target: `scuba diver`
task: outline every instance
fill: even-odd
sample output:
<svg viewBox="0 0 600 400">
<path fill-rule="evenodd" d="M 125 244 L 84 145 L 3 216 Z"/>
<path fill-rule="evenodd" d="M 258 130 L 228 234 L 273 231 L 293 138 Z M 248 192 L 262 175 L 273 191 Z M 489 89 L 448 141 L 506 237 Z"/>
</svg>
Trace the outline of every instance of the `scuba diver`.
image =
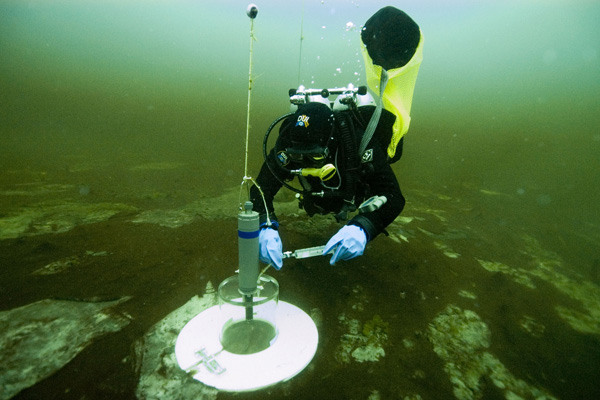
<svg viewBox="0 0 600 400">
<path fill-rule="evenodd" d="M 407 14 L 393 7 L 385 7 L 371 17 L 361 32 L 362 48 L 367 71 L 367 81 L 372 90 L 379 89 L 379 101 L 376 107 L 366 87 L 333 89 L 306 89 L 302 87 L 290 90 L 290 100 L 294 111 L 275 120 L 268 129 L 263 144 L 264 162 L 250 194 L 254 210 L 260 214 L 259 253 L 260 260 L 280 270 L 283 265 L 283 254 L 278 221 L 273 205 L 273 199 L 282 186 L 295 191 L 301 207 L 311 216 L 318 214 L 332 214 L 345 225 L 326 243 L 322 255 L 332 253 L 330 265 L 362 255 L 367 243 L 376 238 L 403 211 L 405 200 L 391 165 L 402 156 L 403 136 L 408 130 L 413 90 L 422 57 L 422 37 L 419 27 Z M 279 134 L 273 148 L 267 153 L 267 142 L 271 131 L 279 124 Z M 299 182 L 301 190 L 289 184 L 295 177 Z M 329 98 L 338 95 L 334 102 Z"/>
</svg>

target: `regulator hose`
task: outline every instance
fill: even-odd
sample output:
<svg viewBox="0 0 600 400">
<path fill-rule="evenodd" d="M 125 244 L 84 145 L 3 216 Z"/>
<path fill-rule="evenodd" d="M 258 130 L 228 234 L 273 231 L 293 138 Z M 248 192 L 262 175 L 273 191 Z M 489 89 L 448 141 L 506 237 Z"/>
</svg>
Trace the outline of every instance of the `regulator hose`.
<svg viewBox="0 0 600 400">
<path fill-rule="evenodd" d="M 269 160 L 267 148 L 268 144 L 268 140 L 273 129 L 282 121 L 283 121 L 289 117 L 294 115 L 294 113 L 290 112 L 279 117 L 271 123 L 266 132 L 263 141 L 263 155 L 265 163 L 272 174 L 282 185 L 291 190 L 297 193 L 304 193 L 304 191 L 296 188 L 288 184 L 282 179 L 281 179 L 279 174 L 282 173 L 290 174 L 290 171 L 285 168 L 281 165 L 275 159 L 274 162 L 279 169 L 279 173 L 275 169 L 275 168 Z"/>
<path fill-rule="evenodd" d="M 321 197 L 342 197 L 344 201 L 344 207 L 339 215 L 339 219 L 345 219 L 344 215 L 348 212 L 356 210 L 355 200 L 356 190 L 359 178 L 359 172 L 360 162 L 354 124 L 351 117 L 347 112 L 339 111 L 334 111 L 335 122 L 338 133 L 340 148 L 342 169 L 341 178 L 341 187 L 344 187 L 343 193 L 335 192 L 325 192 L 318 195 Z M 263 157 L 268 168 L 274 177 L 285 187 L 297 193 L 308 195 L 306 191 L 292 186 L 287 183 L 281 178 L 281 174 L 289 175 L 292 172 L 279 163 L 277 159 L 271 160 L 268 153 L 268 140 L 273 129 L 280 123 L 295 113 L 291 112 L 279 117 L 271 123 L 266 132 L 263 141 Z M 283 130 L 288 129 L 284 125 Z"/>
<path fill-rule="evenodd" d="M 335 120 L 339 135 L 341 147 L 342 161 L 342 171 L 344 171 L 342 178 L 342 186 L 344 190 L 343 198 L 347 206 L 347 211 L 354 211 L 356 208 L 354 201 L 358 180 L 360 162 L 359 157 L 353 121 L 346 112 L 334 111 Z"/>
</svg>

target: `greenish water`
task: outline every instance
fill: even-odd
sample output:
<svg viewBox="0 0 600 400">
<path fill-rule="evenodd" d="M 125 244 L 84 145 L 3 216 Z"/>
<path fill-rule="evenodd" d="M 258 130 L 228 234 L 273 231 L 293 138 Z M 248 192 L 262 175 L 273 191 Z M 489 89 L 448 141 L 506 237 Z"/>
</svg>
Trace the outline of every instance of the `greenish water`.
<svg viewBox="0 0 600 400">
<path fill-rule="evenodd" d="M 600 398 L 596 373 L 600 364 L 600 101 L 600 5 L 597 1 L 453 2 L 411 0 L 398 5 L 419 23 L 426 39 L 403 159 L 394 166 L 408 203 L 402 217 L 389 228 L 390 235 L 373 241 L 363 257 L 332 269 L 324 259 L 290 260 L 278 275 L 282 299 L 322 315 L 319 350 L 309 369 L 285 385 L 242 397 L 330 398 L 332 389 L 348 398 L 503 398 L 507 393 L 487 369 L 507 369 L 502 384 L 517 391 L 519 380 L 561 399 Z M 122 307 L 133 319 L 128 327 L 97 342 L 63 368 L 20 394 L 16 398 L 133 398 L 140 371 L 131 367 L 131 347 L 150 327 L 212 282 L 215 287 L 237 269 L 235 238 L 236 188 L 243 179 L 250 29 L 245 2 L 143 1 L 7 1 L 0 3 L 0 177 L 1 277 L 0 303 L 5 311 L 47 298 L 110 299 L 132 296 Z M 261 2 L 255 30 L 249 171 L 255 177 L 261 164 L 262 135 L 273 119 L 288 111 L 287 89 L 298 86 L 326 87 L 365 84 L 358 39 L 360 25 L 386 2 L 378 1 L 304 1 L 302 57 L 299 61 L 302 2 Z M 323 244 L 337 228 L 331 221 L 309 220 L 281 204 L 284 251 Z M 478 385 L 470 396 L 456 394 L 448 364 L 453 357 L 462 367 L 477 366 Z M 386 350 L 380 361 L 357 361 L 351 354 L 370 345 Z M 479 331 L 462 360 L 453 337 Z M 100 368 L 98 358 L 114 372 Z"/>
</svg>

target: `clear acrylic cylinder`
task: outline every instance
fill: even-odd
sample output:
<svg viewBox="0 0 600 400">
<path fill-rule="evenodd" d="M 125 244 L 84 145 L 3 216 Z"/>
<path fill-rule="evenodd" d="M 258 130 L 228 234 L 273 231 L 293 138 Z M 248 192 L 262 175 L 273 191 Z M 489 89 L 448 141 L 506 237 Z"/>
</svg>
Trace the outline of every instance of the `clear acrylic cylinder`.
<svg viewBox="0 0 600 400">
<path fill-rule="evenodd" d="M 223 281 L 219 286 L 219 305 L 223 323 L 220 335 L 221 344 L 226 351 L 236 354 L 253 354 L 264 350 L 271 346 L 277 338 L 278 332 L 276 324 L 276 318 L 279 290 L 279 284 L 273 277 L 263 274 L 258 281 L 257 290 L 250 296 L 243 295 L 239 289 L 239 276 L 235 275 Z"/>
</svg>

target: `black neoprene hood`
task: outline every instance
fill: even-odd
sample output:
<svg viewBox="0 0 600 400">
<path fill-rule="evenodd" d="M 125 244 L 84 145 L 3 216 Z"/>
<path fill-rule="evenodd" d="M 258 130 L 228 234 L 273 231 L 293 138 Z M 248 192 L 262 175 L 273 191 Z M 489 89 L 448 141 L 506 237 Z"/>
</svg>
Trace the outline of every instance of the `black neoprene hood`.
<svg viewBox="0 0 600 400">
<path fill-rule="evenodd" d="M 326 147 L 331 135 L 333 126 L 333 112 L 328 106 L 322 103 L 312 102 L 300 106 L 293 116 L 291 121 L 292 125 L 288 133 L 292 148 L 298 151 L 308 152 Z"/>
<path fill-rule="evenodd" d="M 415 53 L 420 41 L 420 28 L 412 18 L 402 11 L 391 6 L 388 6 L 381 9 L 372 16 L 365 24 L 361 34 L 361 38 L 374 64 L 378 65 L 387 70 L 401 67 L 407 64 Z"/>
</svg>

